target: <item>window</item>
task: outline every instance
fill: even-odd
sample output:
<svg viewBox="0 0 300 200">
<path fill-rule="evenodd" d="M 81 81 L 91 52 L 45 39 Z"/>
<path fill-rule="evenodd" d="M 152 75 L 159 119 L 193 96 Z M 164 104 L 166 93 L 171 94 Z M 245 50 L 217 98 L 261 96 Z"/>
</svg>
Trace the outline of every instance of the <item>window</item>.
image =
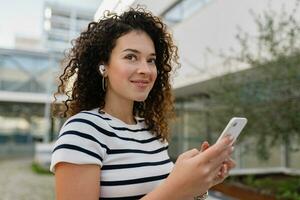
<svg viewBox="0 0 300 200">
<path fill-rule="evenodd" d="M 169 25 L 173 25 L 187 18 L 211 1 L 212 0 L 181 0 L 177 2 L 162 14 L 162 16 L 166 21 Z"/>
</svg>

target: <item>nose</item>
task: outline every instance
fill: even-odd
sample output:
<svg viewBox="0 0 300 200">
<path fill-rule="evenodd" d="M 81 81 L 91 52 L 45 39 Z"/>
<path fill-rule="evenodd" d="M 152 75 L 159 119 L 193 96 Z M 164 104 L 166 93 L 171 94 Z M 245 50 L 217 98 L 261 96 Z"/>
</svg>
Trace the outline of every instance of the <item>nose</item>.
<svg viewBox="0 0 300 200">
<path fill-rule="evenodd" d="M 139 66 L 138 69 L 138 73 L 141 74 L 150 74 L 151 72 L 151 67 L 149 63 L 145 60 L 146 61 L 142 61 Z"/>
</svg>

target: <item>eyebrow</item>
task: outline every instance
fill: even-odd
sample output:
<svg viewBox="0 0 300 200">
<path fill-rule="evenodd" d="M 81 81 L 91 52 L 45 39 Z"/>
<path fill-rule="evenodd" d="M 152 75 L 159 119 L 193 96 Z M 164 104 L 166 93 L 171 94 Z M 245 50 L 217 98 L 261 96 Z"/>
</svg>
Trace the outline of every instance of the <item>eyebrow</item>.
<svg viewBox="0 0 300 200">
<path fill-rule="evenodd" d="M 122 51 L 123 52 L 130 51 L 136 53 L 141 54 L 141 52 L 135 49 L 131 49 L 129 48 Z M 156 54 L 154 53 L 149 54 L 152 56 L 156 56 Z"/>
</svg>

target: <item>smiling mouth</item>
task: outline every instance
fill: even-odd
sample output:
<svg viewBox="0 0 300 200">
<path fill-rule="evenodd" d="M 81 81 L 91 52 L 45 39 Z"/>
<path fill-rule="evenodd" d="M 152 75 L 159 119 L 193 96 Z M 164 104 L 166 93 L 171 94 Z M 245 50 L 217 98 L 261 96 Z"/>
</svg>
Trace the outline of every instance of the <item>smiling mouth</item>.
<svg viewBox="0 0 300 200">
<path fill-rule="evenodd" d="M 138 87 L 142 87 L 141 88 L 148 86 L 148 84 L 151 82 L 144 80 L 139 80 L 135 81 L 130 81 Z"/>
</svg>

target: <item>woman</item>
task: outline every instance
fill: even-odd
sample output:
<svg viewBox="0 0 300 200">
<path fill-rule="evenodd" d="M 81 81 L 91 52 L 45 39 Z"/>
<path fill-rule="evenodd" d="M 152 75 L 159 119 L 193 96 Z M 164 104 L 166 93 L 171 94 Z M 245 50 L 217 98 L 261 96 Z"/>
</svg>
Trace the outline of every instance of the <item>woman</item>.
<svg viewBox="0 0 300 200">
<path fill-rule="evenodd" d="M 233 149 L 230 145 L 231 139 L 227 138 L 208 148 L 208 142 L 203 143 L 200 151 L 195 149 L 186 152 L 179 156 L 175 164 L 171 162 L 167 152 L 169 131 L 168 122 L 173 115 L 173 105 L 170 81 L 170 75 L 173 65 L 178 63 L 177 47 L 173 44 L 171 36 L 167 31 L 165 25 L 156 17 L 144 10 L 139 8 L 130 10 L 120 15 L 106 13 L 105 17 L 97 22 L 90 23 L 87 30 L 81 33 L 70 52 L 67 65 L 60 77 L 61 83 L 58 89 L 58 93 L 65 93 L 70 97 L 64 102 L 66 109 L 63 114 L 69 117 L 61 129 L 59 136 L 54 146 L 50 171 L 55 172 L 56 188 L 56 196 L 58 200 L 75 199 L 156 199 L 204 199 L 209 188 L 223 181 L 234 166 L 234 161 L 229 157 Z M 70 84 L 74 84 L 70 91 L 66 91 Z"/>
</svg>

